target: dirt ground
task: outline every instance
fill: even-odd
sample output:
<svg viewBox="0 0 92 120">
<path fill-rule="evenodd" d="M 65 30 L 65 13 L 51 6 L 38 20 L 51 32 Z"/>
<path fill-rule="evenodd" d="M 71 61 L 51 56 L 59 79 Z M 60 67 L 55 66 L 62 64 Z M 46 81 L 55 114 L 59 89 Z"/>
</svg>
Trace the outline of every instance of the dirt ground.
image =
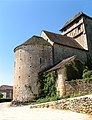
<svg viewBox="0 0 92 120">
<path fill-rule="evenodd" d="M 92 120 L 92 117 L 85 114 L 82 114 L 74 112 L 62 110 L 58 110 L 47 108 L 36 108 L 30 109 L 30 105 L 24 106 L 14 107 L 10 107 L 10 103 L 0 103 L 0 120 Z"/>
</svg>

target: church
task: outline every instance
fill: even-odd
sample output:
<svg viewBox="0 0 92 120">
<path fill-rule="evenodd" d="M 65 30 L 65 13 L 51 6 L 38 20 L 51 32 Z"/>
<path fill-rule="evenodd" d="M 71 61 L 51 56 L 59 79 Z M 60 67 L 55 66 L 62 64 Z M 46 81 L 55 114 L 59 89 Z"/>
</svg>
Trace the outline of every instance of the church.
<svg viewBox="0 0 92 120">
<path fill-rule="evenodd" d="M 88 59 L 92 59 L 92 18 L 88 16 L 82 12 L 80 12 L 77 14 L 67 22 L 65 24 L 60 30 L 61 34 L 56 34 L 58 33 L 51 32 L 44 30 L 43 29 L 40 36 L 33 36 L 29 39 L 14 49 L 15 56 L 14 67 L 14 80 L 13 97 L 13 101 L 17 101 L 24 102 L 33 100 L 39 93 L 39 86 L 37 83 L 38 78 L 38 74 L 41 72 L 53 70 L 53 68 L 58 68 L 54 66 L 56 66 L 61 65 L 63 61 L 72 59 L 72 57 L 76 55 L 82 62 L 86 63 Z M 61 82 L 58 83 L 62 83 L 62 80 L 60 77 L 59 81 L 61 81 Z M 59 86 L 59 87 L 61 91 L 60 84 Z M 29 87 L 30 85 L 30 89 Z"/>
</svg>

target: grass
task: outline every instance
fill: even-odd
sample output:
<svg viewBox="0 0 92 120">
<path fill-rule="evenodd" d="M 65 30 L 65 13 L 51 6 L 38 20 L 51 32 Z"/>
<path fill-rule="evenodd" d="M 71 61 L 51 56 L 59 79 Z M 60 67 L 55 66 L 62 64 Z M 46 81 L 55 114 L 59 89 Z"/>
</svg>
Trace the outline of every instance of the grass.
<svg viewBox="0 0 92 120">
<path fill-rule="evenodd" d="M 60 98 L 56 96 L 51 97 L 41 98 L 40 98 L 36 100 L 34 100 L 31 102 L 38 104 L 39 103 L 43 103 L 47 102 L 60 100 Z"/>
</svg>

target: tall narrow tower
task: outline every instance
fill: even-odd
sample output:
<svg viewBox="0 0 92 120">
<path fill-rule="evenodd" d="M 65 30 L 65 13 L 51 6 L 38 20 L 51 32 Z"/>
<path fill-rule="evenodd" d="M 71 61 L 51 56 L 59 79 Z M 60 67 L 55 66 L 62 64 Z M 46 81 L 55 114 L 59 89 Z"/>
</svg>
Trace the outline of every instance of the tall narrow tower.
<svg viewBox="0 0 92 120">
<path fill-rule="evenodd" d="M 63 35 L 71 37 L 75 39 L 84 49 L 88 51 L 87 54 L 87 55 L 91 57 L 92 60 L 92 18 L 88 16 L 82 12 L 80 12 L 71 19 L 67 22 L 66 23 L 63 27 L 61 30 L 60 28 L 60 30 L 62 34 Z"/>
<path fill-rule="evenodd" d="M 38 97 L 39 93 L 38 75 L 38 73 L 46 69 L 47 68 L 51 67 L 53 63 L 52 58 L 52 46 L 46 41 L 42 38 L 37 36 L 34 36 L 22 44 L 18 46 L 14 49 L 15 55 L 15 62 L 14 75 L 14 79 L 13 96 L 13 101 L 18 102 L 28 102 L 32 100 L 37 97 Z"/>
</svg>

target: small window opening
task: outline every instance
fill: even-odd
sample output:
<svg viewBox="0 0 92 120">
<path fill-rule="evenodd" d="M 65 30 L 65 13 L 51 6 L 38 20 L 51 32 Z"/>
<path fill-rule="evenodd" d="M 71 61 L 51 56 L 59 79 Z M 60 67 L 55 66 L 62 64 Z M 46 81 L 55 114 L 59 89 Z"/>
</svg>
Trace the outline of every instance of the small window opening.
<svg viewBox="0 0 92 120">
<path fill-rule="evenodd" d="M 42 59 L 40 57 L 40 65 L 42 63 Z"/>
<path fill-rule="evenodd" d="M 76 20 L 76 24 L 80 21 L 78 20 L 80 19 Z"/>
<path fill-rule="evenodd" d="M 66 27 L 63 31 L 65 32 L 67 30 Z"/>
<path fill-rule="evenodd" d="M 80 29 L 80 25 L 78 28 L 78 32 Z"/>
</svg>

